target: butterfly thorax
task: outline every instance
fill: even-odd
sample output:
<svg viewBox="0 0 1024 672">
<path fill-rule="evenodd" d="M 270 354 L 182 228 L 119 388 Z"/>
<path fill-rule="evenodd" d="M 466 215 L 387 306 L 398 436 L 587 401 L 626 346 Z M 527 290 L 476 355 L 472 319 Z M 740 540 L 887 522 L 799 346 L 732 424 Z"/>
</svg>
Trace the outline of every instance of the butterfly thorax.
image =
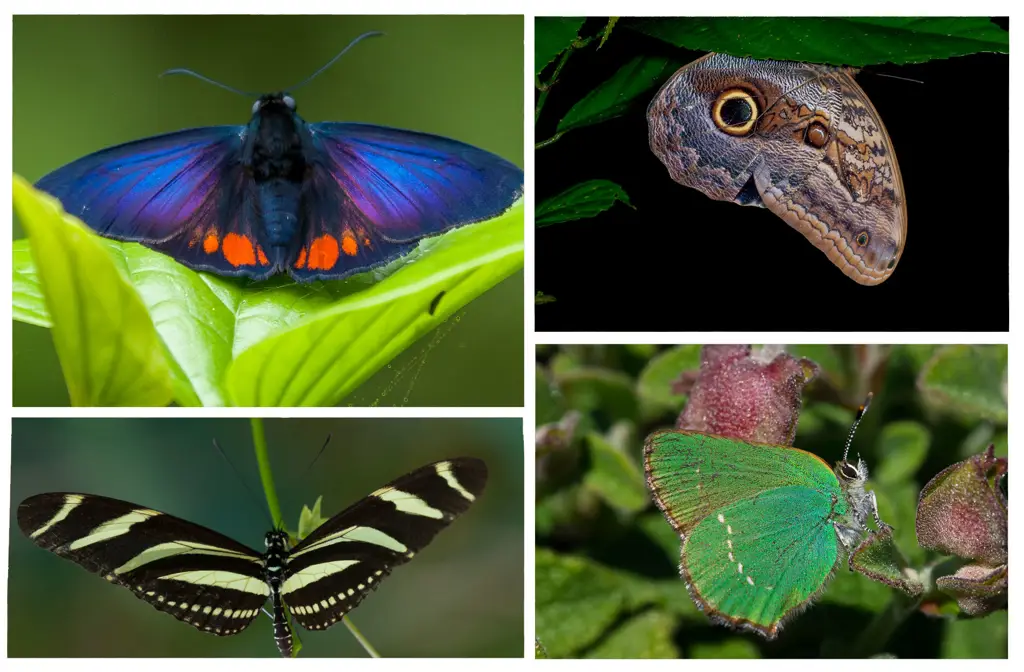
<svg viewBox="0 0 1024 672">
<path fill-rule="evenodd" d="M 834 521 L 837 525 L 837 532 L 844 544 L 848 547 L 859 542 L 867 530 L 868 519 L 873 510 L 873 496 L 864 488 L 868 475 L 867 464 L 860 458 L 856 464 L 844 460 L 837 463 L 834 471 L 838 479 L 847 504 L 844 514 L 837 517 Z"/>
</svg>

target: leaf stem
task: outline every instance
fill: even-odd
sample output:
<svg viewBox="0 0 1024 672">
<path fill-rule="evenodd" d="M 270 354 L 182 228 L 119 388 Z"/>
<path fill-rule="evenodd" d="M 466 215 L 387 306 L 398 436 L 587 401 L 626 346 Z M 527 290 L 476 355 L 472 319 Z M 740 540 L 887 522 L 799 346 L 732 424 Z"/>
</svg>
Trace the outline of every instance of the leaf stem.
<svg viewBox="0 0 1024 672">
<path fill-rule="evenodd" d="M 553 136 L 543 141 L 539 142 L 535 144 L 535 149 L 539 149 L 555 142 L 564 134 L 564 131 L 557 133 Z"/>
<path fill-rule="evenodd" d="M 363 647 L 372 658 L 380 658 L 380 655 L 372 645 L 362 634 L 356 626 L 352 622 L 346 614 L 342 619 L 346 626 L 356 639 Z"/>
</svg>

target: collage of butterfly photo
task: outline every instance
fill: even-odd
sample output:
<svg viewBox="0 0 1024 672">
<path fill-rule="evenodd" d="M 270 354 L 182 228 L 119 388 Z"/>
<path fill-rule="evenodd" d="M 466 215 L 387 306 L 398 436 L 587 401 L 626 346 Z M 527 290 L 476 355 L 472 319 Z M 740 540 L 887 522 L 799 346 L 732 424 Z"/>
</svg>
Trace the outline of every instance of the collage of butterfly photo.
<svg viewBox="0 0 1024 672">
<path fill-rule="evenodd" d="M 1020 273 L 1012 274 L 1014 164 L 1021 153 L 1022 68 L 1010 68 L 1010 17 L 1017 4 L 867 0 L 834 16 L 803 0 L 772 8 L 747 0 L 716 8 L 689 1 L 382 0 L 371 7 L 309 0 L 289 8 L 260 0 L 193 3 L 14 1 L 9 25 L 12 193 L 11 314 L 4 423 L 11 439 L 4 619 L 9 664 L 20 671 L 85 658 L 115 669 L 141 659 L 158 669 L 185 657 L 204 671 L 226 659 L 305 658 L 352 666 L 376 657 L 395 672 L 413 665 L 526 672 L 548 660 L 749 659 L 1008 659 L 1008 429 L 1013 333 L 1024 349 Z"/>
</svg>

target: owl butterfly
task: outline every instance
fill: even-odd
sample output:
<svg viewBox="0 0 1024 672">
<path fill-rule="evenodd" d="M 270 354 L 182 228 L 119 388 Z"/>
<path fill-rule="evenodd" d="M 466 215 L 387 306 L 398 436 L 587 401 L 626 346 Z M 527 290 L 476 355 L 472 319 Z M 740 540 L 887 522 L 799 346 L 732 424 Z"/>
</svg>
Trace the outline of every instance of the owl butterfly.
<svg viewBox="0 0 1024 672">
<path fill-rule="evenodd" d="M 803 63 L 747 59 L 711 53 L 681 68 L 665 83 L 647 109 L 650 148 L 667 167 L 672 179 L 716 199 L 767 208 L 800 232 L 848 276 L 860 284 L 875 285 L 887 280 L 905 248 L 907 217 L 901 177 L 891 142 L 880 117 L 849 69 Z"/>
</svg>

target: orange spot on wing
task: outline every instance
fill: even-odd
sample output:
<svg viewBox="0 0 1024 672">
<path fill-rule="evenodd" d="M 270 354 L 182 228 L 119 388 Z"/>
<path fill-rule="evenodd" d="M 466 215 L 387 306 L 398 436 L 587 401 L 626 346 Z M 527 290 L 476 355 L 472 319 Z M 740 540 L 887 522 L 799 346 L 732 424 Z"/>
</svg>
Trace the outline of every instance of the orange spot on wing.
<svg viewBox="0 0 1024 672">
<path fill-rule="evenodd" d="M 246 265 L 256 265 L 256 257 L 253 243 L 248 237 L 233 233 L 229 233 L 223 237 L 222 246 L 223 255 L 229 264 L 236 267 Z"/>
<path fill-rule="evenodd" d="M 317 269 L 328 270 L 334 267 L 339 257 L 339 247 L 337 239 L 332 236 L 326 234 L 312 241 L 309 247 L 308 264 L 309 269 Z"/>
<path fill-rule="evenodd" d="M 263 266 L 269 265 L 269 262 L 263 251 L 261 247 L 257 245 L 256 249 L 257 253 L 257 257 L 259 261 L 260 265 L 265 265 Z"/>
<path fill-rule="evenodd" d="M 306 261 L 307 253 L 305 248 L 301 248 L 299 254 L 298 259 L 295 264 L 295 267 L 300 269 L 305 267 Z"/>
<path fill-rule="evenodd" d="M 351 232 L 346 231 L 343 235 L 342 242 L 342 251 L 349 256 L 354 256 L 358 251 L 358 244 Z"/>
<path fill-rule="evenodd" d="M 213 254 L 219 249 L 219 240 L 216 231 L 210 231 L 203 240 L 203 250 L 208 254 Z"/>
</svg>

